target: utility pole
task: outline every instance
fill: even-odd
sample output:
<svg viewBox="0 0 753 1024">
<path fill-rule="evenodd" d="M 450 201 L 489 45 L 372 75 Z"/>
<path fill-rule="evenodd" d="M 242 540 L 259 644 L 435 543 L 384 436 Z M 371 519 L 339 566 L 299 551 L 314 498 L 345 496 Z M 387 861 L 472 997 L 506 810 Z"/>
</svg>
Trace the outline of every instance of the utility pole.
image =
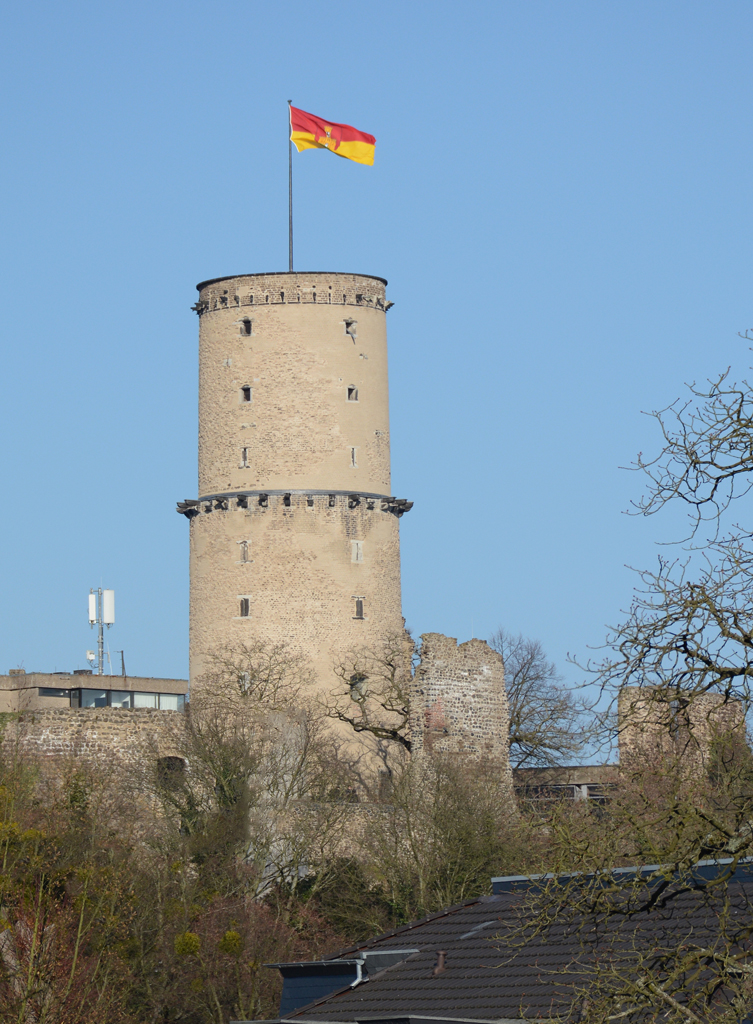
<svg viewBox="0 0 753 1024">
<path fill-rule="evenodd" d="M 97 590 L 91 589 L 89 595 L 89 620 L 90 626 L 98 625 L 98 660 L 97 675 L 104 675 L 104 626 L 110 627 L 114 622 L 114 590 L 98 588 Z"/>
</svg>

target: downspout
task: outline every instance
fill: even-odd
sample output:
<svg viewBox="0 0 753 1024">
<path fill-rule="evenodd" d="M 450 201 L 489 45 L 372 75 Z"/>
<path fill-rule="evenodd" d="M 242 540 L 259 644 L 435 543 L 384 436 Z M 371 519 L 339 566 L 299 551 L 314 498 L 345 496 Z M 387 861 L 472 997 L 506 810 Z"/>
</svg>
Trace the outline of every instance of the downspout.
<svg viewBox="0 0 753 1024">
<path fill-rule="evenodd" d="M 368 980 L 368 974 L 364 977 L 362 973 L 362 968 L 364 963 L 364 959 L 356 960 L 356 977 L 349 987 L 353 989 L 362 981 Z"/>
</svg>

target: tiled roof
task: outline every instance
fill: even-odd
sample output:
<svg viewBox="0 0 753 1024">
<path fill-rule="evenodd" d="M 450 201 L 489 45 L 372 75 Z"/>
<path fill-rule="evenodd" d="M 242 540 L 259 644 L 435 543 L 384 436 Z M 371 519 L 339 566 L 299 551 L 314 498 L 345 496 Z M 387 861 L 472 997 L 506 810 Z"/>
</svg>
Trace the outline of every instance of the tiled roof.
<svg viewBox="0 0 753 1024">
<path fill-rule="evenodd" d="M 676 946 L 680 937 L 692 933 L 694 942 L 716 941 L 719 931 L 715 906 L 699 892 L 684 893 L 665 906 L 626 917 L 619 915 L 603 920 L 576 918 L 557 920 L 544 932 L 527 927 L 521 915 L 526 913 L 526 896 L 520 892 L 508 892 L 476 899 L 337 954 L 343 958 L 365 950 L 417 948 L 419 952 L 359 984 L 295 1011 L 286 1020 L 343 1022 L 379 1018 L 415 1016 L 486 1021 L 548 1019 L 567 1014 L 574 999 L 574 988 L 585 980 L 582 964 L 592 962 L 593 953 L 628 952 L 636 946 L 645 949 Z M 729 898 L 750 918 L 753 878 L 749 877 L 729 883 Z M 437 976 L 433 974 L 439 950 L 446 950 L 446 967 Z"/>
</svg>

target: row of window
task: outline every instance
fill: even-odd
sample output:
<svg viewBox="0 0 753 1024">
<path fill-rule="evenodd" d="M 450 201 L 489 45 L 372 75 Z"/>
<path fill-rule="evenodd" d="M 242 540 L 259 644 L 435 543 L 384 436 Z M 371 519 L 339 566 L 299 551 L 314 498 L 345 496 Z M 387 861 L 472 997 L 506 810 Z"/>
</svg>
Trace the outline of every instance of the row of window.
<svg viewBox="0 0 753 1024">
<path fill-rule="evenodd" d="M 362 563 L 364 550 L 363 548 L 364 542 L 360 540 L 351 540 L 351 562 L 356 563 Z M 241 540 L 236 542 L 238 546 L 239 556 L 238 561 L 243 564 L 252 560 L 249 557 L 251 542 L 248 540 Z"/>
<path fill-rule="evenodd" d="M 239 334 L 244 337 L 248 337 L 252 335 L 253 327 L 253 322 L 249 317 L 245 317 L 238 321 L 239 327 Z M 342 322 L 344 329 L 344 333 L 354 341 L 357 335 L 356 329 L 357 321 L 350 319 L 346 319 Z M 281 292 L 281 301 L 284 301 L 285 292 Z M 316 291 L 313 294 L 313 301 L 316 302 Z M 343 295 L 343 302 L 345 302 L 345 295 Z M 253 296 L 251 300 L 253 303 Z"/>
<path fill-rule="evenodd" d="M 251 468 L 250 461 L 249 462 L 251 449 L 244 447 L 241 450 L 240 459 L 238 468 Z M 358 446 L 350 447 L 350 468 L 358 468 Z"/>
<path fill-rule="evenodd" d="M 253 389 L 251 385 L 242 385 L 239 394 L 239 400 L 241 404 L 246 403 L 251 403 L 253 399 Z M 353 385 L 347 385 L 346 390 L 346 397 L 348 402 L 359 402 L 359 394 L 357 386 Z"/>
<path fill-rule="evenodd" d="M 251 616 L 251 610 L 250 606 L 251 600 L 250 596 L 239 596 L 239 618 L 247 618 Z M 365 619 L 364 606 L 364 598 L 354 596 L 353 599 L 355 603 L 354 608 L 354 613 L 353 618 L 361 620 Z"/>
<path fill-rule="evenodd" d="M 105 690 L 86 688 L 67 689 L 39 687 L 38 692 L 39 696 L 52 697 L 70 697 L 70 707 L 79 708 L 94 708 L 109 707 L 127 709 L 153 708 L 162 710 L 183 711 L 185 704 L 185 696 L 181 694 L 170 694 L 151 692 L 140 692 Z"/>
</svg>

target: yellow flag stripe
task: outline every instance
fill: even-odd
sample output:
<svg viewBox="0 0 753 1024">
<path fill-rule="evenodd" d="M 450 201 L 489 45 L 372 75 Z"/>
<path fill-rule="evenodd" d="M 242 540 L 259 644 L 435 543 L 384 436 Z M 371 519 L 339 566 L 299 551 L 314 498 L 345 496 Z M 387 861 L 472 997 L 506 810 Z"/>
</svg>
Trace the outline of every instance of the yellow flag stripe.
<svg viewBox="0 0 753 1024">
<path fill-rule="evenodd" d="M 373 165 L 375 145 L 357 140 L 341 141 L 339 147 L 336 149 L 318 142 L 313 134 L 293 131 L 291 135 L 291 139 L 299 152 L 309 148 L 326 148 L 337 155 L 367 165 Z"/>
</svg>

